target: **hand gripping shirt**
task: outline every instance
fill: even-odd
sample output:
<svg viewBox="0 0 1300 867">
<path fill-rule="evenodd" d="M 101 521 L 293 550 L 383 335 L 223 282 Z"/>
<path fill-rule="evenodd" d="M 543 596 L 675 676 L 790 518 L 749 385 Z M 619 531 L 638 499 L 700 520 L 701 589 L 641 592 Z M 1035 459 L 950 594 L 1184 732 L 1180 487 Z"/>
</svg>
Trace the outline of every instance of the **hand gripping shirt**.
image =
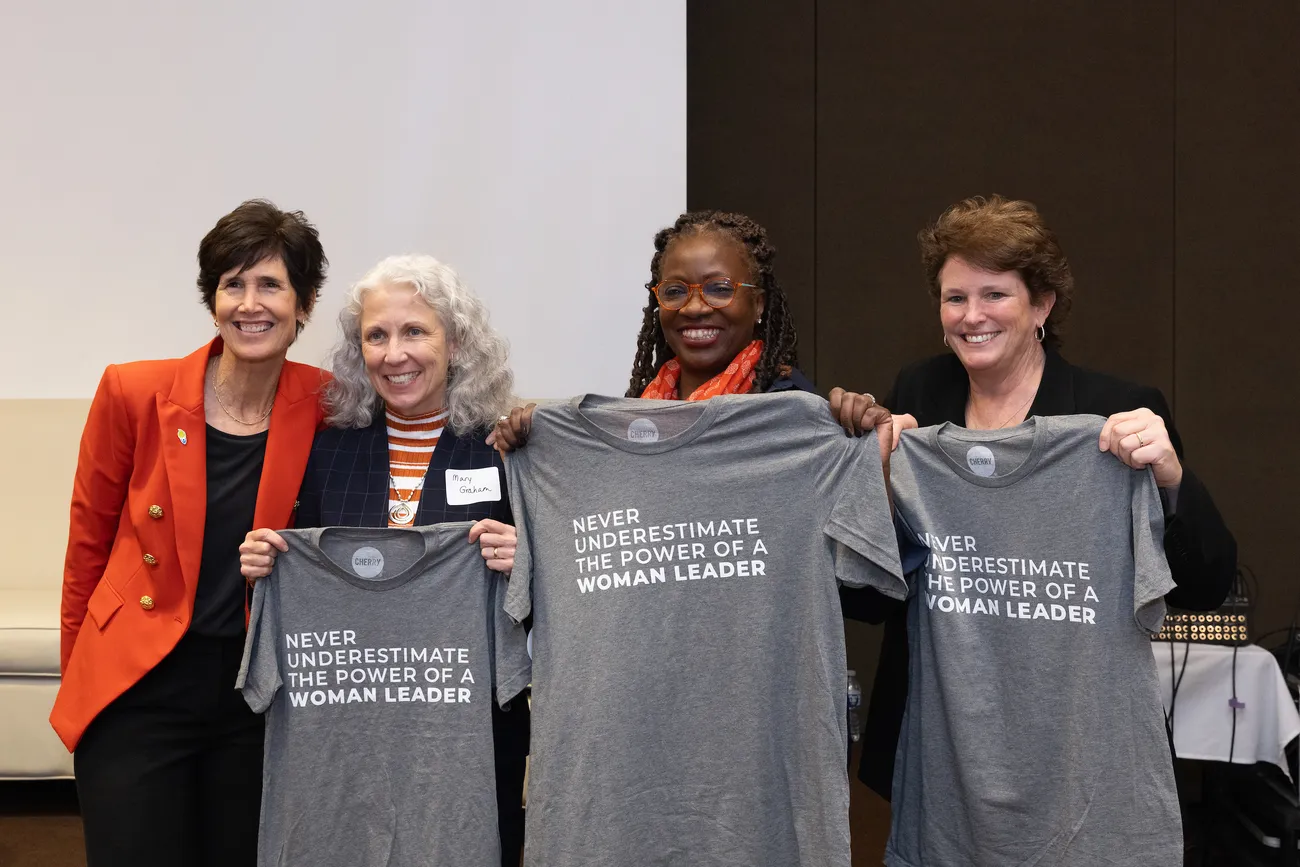
<svg viewBox="0 0 1300 867">
<path fill-rule="evenodd" d="M 891 461 L 891 484 L 902 533 L 926 550 L 926 560 L 908 579 L 909 698 L 898 751 L 893 796 L 893 825 L 885 862 L 893 867 L 1099 867 L 1103 865 L 1177 866 L 1183 859 L 1180 816 L 1150 637 L 1158 630 L 1165 611 L 1163 596 L 1174 587 L 1162 549 L 1163 512 L 1152 473 L 1129 468 L 1097 446 L 1103 419 L 1093 416 L 1036 417 L 1008 430 L 972 431 L 946 424 L 906 433 Z"/>
<path fill-rule="evenodd" d="M 533 615 L 533 744 L 524 862 L 535 867 L 624 867 L 628 865 L 847 867 L 849 860 L 845 648 L 836 579 L 862 587 L 881 562 L 901 581 L 876 440 L 846 438 L 822 399 L 797 392 L 682 402 L 586 397 L 536 410 L 528 445 L 507 459 L 508 485 L 519 538 L 506 609 L 517 620 Z"/>
<path fill-rule="evenodd" d="M 505 578 L 487 570 L 478 548 L 467 541 L 469 522 L 404 529 L 319 528 L 281 532 L 290 549 L 278 556 L 272 576 L 257 583 L 239 685 L 252 710 L 268 713 L 258 862 L 260 867 L 337 864 L 352 867 L 500 867 L 490 701 L 509 702 L 528 682 L 525 634 L 501 612 Z"/>
</svg>

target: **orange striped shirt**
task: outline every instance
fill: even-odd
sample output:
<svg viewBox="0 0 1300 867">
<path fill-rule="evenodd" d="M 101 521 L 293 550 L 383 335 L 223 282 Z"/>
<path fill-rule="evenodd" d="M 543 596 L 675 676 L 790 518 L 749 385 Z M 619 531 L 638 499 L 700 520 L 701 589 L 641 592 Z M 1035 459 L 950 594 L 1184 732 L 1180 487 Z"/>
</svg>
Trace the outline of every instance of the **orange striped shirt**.
<svg viewBox="0 0 1300 867">
<path fill-rule="evenodd" d="M 388 526 L 393 527 L 412 527 L 420 500 L 422 483 L 448 414 L 446 410 L 416 417 L 405 417 L 386 409 L 386 417 L 390 464 L 389 513 Z"/>
</svg>

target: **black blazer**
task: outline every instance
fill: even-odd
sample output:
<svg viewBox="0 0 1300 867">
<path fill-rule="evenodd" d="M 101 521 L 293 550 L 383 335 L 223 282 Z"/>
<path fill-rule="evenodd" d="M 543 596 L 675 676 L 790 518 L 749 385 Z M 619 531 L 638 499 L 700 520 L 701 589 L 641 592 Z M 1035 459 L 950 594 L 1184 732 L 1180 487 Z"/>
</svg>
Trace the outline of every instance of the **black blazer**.
<svg viewBox="0 0 1300 867">
<path fill-rule="evenodd" d="M 370 427 L 354 429 L 328 428 L 319 432 L 313 443 L 300 492 L 296 527 L 388 527 L 389 455 L 385 413 L 378 411 Z M 484 443 L 487 431 L 458 435 L 444 427 L 430 460 L 414 523 L 421 526 L 442 522 L 473 521 L 488 518 L 514 524 L 506 490 L 503 462 L 495 449 Z M 445 471 L 449 469 L 478 469 L 496 465 L 501 475 L 502 500 L 451 506 L 446 503 Z"/>
<path fill-rule="evenodd" d="M 1236 571 L 1236 544 L 1203 483 L 1184 465 L 1173 516 L 1167 516 L 1164 547 L 1176 587 L 1166 598 L 1169 605 L 1196 610 L 1212 610 L 1224 601 Z M 895 755 L 907 697 L 908 681 L 908 652 L 905 605 L 870 590 L 840 590 L 845 617 L 886 625 L 864 732 L 859 778 L 886 799 L 890 798 Z M 1145 406 L 1163 418 L 1175 449 L 1181 458 L 1184 450 L 1162 392 L 1070 364 L 1053 350 L 1048 350 L 1041 382 L 1028 415 L 1094 414 L 1105 417 Z M 901 371 L 884 403 L 892 412 L 913 414 L 922 427 L 949 422 L 964 426 L 970 379 L 955 354 L 943 354 L 912 365 Z"/>
</svg>

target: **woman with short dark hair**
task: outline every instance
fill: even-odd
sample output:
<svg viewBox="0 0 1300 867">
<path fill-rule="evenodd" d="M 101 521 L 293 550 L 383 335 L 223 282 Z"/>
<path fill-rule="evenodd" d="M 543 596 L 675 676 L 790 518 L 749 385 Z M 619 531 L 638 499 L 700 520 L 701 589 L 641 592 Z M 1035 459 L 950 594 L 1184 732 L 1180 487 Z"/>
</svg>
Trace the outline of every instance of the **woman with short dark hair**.
<svg viewBox="0 0 1300 867">
<path fill-rule="evenodd" d="M 89 865 L 255 865 L 262 777 L 263 717 L 251 712 L 235 687 L 246 627 L 246 587 L 240 572 L 238 545 L 252 526 L 289 524 L 313 437 L 322 420 L 320 369 L 286 361 L 286 354 L 314 308 L 328 265 L 316 230 L 301 212 L 283 212 L 268 202 L 254 199 L 221 218 L 200 244 L 198 289 L 218 333 L 214 339 L 185 358 L 111 365 L 105 370 L 85 425 L 74 484 L 62 600 L 61 686 L 50 721 L 73 755 Z"/>
</svg>

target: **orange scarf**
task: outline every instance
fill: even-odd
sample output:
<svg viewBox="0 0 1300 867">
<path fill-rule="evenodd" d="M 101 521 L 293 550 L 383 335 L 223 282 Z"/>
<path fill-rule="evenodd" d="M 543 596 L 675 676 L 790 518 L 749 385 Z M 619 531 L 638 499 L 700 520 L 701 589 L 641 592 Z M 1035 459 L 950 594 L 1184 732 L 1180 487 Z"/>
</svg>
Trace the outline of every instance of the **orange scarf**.
<svg viewBox="0 0 1300 867">
<path fill-rule="evenodd" d="M 723 394 L 747 394 L 752 389 L 755 378 L 755 368 L 763 349 L 763 342 L 755 339 L 737 355 L 724 371 L 701 385 L 685 399 L 689 401 L 705 400 Z M 640 397 L 647 399 L 678 400 L 678 384 L 680 377 L 680 363 L 674 358 L 665 363 L 654 378 L 645 388 Z"/>
</svg>

